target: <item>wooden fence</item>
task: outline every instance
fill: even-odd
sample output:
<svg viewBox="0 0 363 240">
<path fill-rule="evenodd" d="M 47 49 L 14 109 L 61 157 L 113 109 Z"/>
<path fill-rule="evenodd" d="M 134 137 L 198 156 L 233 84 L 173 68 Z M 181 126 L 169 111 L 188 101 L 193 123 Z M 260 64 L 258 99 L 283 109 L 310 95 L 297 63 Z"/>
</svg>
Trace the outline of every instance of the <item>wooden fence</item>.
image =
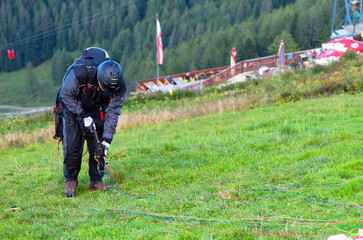
<svg viewBox="0 0 363 240">
<path fill-rule="evenodd" d="M 247 60 L 242 61 L 237 63 L 234 67 L 227 67 L 229 66 L 208 69 L 191 72 L 189 72 L 190 76 L 194 76 L 202 73 L 207 75 L 206 79 L 197 81 L 183 85 L 174 85 L 172 90 L 193 90 L 195 91 L 224 82 L 233 77 L 241 73 L 253 71 L 257 72 L 261 67 L 266 67 L 270 68 L 277 67 L 278 55 L 273 55 L 275 56 L 271 56 Z M 156 84 L 154 85 L 160 86 L 166 83 L 165 82 L 167 77 L 160 77 L 158 81 L 156 78 L 138 81 L 136 84 L 137 91 L 144 93 L 149 93 L 145 84 L 152 82 Z M 299 55 L 303 54 L 311 50 L 305 50 L 292 53 L 288 59 L 288 54 L 285 54 L 285 60 L 287 66 L 294 62 L 297 66 L 299 59 Z M 184 78 L 188 73 L 183 73 L 167 76 L 173 78 L 179 77 Z"/>
</svg>

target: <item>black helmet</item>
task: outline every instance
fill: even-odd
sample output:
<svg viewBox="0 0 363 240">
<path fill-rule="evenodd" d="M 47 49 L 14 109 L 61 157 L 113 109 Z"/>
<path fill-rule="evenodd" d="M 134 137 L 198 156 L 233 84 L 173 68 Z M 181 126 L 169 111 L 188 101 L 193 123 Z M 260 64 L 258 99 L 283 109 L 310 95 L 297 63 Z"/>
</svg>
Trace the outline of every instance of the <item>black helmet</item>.
<svg viewBox="0 0 363 240">
<path fill-rule="evenodd" d="M 117 91 L 123 83 L 124 82 L 123 77 L 123 72 L 121 67 L 117 62 L 109 60 L 102 63 L 97 67 L 98 75 L 98 80 L 103 90 L 110 91 L 110 92 Z"/>
</svg>

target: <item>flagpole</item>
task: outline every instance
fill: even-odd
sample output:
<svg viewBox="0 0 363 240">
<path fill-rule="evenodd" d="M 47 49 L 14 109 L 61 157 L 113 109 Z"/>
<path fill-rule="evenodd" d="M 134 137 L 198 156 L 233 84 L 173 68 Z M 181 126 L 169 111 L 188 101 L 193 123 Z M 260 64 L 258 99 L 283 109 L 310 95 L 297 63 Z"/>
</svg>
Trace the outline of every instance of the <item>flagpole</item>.
<svg viewBox="0 0 363 240">
<path fill-rule="evenodd" d="M 156 26 L 155 24 L 156 28 L 156 57 L 157 73 L 157 80 L 159 80 L 159 74 L 158 59 L 158 43 L 157 28 L 157 19 L 158 15 L 156 13 Z"/>
</svg>

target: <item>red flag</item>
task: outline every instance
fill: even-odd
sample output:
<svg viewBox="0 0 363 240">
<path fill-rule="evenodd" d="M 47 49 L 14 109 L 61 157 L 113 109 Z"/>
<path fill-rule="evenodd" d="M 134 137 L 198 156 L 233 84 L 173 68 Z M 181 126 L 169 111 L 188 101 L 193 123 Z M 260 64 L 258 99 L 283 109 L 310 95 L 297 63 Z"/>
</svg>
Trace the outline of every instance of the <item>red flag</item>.
<svg viewBox="0 0 363 240">
<path fill-rule="evenodd" d="M 162 41 L 161 37 L 162 33 L 158 16 L 156 16 L 156 20 L 157 38 L 157 63 L 161 65 L 163 65 L 164 61 L 164 57 Z"/>
<path fill-rule="evenodd" d="M 7 50 L 8 54 L 8 58 L 10 59 L 14 59 L 15 57 L 15 55 L 14 50 L 10 49 Z"/>
<path fill-rule="evenodd" d="M 231 67 L 233 67 L 236 63 L 236 50 L 237 49 L 233 48 L 231 54 Z"/>
<path fill-rule="evenodd" d="M 235 70 L 234 66 L 236 65 L 236 50 L 234 47 L 231 52 L 231 61 L 230 65 L 232 69 L 231 70 L 231 74 L 232 76 L 235 75 Z"/>
</svg>

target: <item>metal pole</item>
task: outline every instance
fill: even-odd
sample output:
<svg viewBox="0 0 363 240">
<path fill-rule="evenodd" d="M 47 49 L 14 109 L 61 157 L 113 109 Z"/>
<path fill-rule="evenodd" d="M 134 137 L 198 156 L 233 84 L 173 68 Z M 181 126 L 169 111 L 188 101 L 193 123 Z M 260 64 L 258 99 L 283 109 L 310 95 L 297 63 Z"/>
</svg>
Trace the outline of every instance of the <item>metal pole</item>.
<svg viewBox="0 0 363 240">
<path fill-rule="evenodd" d="M 337 1 L 339 0 L 335 0 L 334 3 L 333 14 L 332 21 L 331 32 L 331 36 L 333 36 L 333 34 L 335 23 L 335 17 L 336 11 Z"/>
<path fill-rule="evenodd" d="M 156 28 L 156 57 L 157 73 L 157 81 L 159 81 L 159 75 L 158 60 L 158 44 L 157 40 L 158 42 L 157 36 L 158 38 L 157 33 L 157 19 L 158 15 L 156 13 L 156 26 L 155 24 Z"/>
<path fill-rule="evenodd" d="M 360 14 L 359 12 L 360 16 L 360 21 L 358 22 L 363 23 L 363 11 L 362 10 L 363 0 L 360 0 Z"/>
<path fill-rule="evenodd" d="M 345 24 L 343 25 L 352 25 L 353 23 L 352 24 L 351 13 L 351 8 L 350 10 L 351 4 L 351 0 L 349 0 L 349 2 L 346 1 L 348 0 L 345 0 L 346 8 Z"/>
</svg>

